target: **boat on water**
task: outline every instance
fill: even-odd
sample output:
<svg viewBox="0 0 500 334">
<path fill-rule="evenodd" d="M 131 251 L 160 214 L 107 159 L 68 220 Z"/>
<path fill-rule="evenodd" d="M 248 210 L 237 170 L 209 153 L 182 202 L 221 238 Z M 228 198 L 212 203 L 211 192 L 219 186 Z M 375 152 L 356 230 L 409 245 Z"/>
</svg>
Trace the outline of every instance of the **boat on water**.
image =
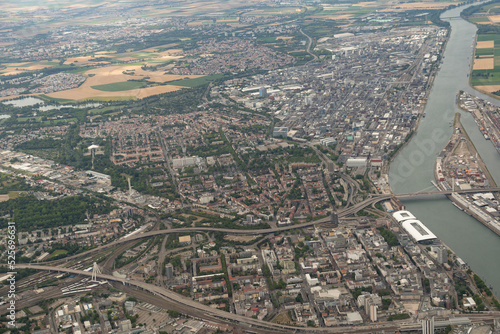
<svg viewBox="0 0 500 334">
<path fill-rule="evenodd" d="M 459 206 L 454 202 L 451 203 L 457 208 L 462 211 L 464 211 L 464 209 Z"/>
</svg>

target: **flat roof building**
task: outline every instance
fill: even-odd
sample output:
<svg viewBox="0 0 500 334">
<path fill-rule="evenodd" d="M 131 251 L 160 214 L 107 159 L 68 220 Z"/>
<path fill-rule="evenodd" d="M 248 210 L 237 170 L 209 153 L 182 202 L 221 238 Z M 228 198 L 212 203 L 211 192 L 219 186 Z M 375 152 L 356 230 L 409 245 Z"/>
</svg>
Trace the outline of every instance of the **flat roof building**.
<svg viewBox="0 0 500 334">
<path fill-rule="evenodd" d="M 201 161 L 201 159 L 197 156 L 193 156 L 191 157 L 183 157 L 185 158 L 172 159 L 173 168 L 180 168 L 194 166 L 200 163 Z"/>
<path fill-rule="evenodd" d="M 92 175 L 92 176 L 100 179 L 109 180 L 109 181 L 111 180 L 111 176 L 106 174 L 101 173 L 90 170 L 87 170 L 86 173 L 88 175 Z"/>
<path fill-rule="evenodd" d="M 179 239 L 179 243 L 182 244 L 190 244 L 191 242 L 191 238 L 188 234 L 187 236 L 180 236 Z"/>
<path fill-rule="evenodd" d="M 286 127 L 274 127 L 273 133 L 273 137 L 276 138 L 287 138 L 288 132 L 288 128 Z"/>
<path fill-rule="evenodd" d="M 366 167 L 367 163 L 367 158 L 348 158 L 346 162 L 346 167 Z"/>
<path fill-rule="evenodd" d="M 418 220 L 414 219 L 409 219 L 411 220 L 406 220 L 402 222 L 402 226 L 409 235 L 418 243 L 431 243 L 437 238 L 423 223 Z"/>
<path fill-rule="evenodd" d="M 395 213 L 394 211 L 393 216 L 396 220 L 399 223 L 403 222 L 403 221 L 412 219 L 414 220 L 417 218 L 410 212 L 405 210 L 401 210 L 396 212 Z"/>
<path fill-rule="evenodd" d="M 335 139 L 336 138 L 325 138 L 320 140 L 321 145 L 328 146 L 332 146 L 336 144 L 337 143 Z"/>
</svg>

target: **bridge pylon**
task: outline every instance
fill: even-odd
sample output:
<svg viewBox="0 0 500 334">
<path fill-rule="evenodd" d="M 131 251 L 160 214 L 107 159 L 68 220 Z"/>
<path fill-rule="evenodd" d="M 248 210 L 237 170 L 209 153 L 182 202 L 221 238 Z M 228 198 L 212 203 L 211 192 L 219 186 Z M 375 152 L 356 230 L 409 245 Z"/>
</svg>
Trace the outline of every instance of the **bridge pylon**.
<svg viewBox="0 0 500 334">
<path fill-rule="evenodd" d="M 95 261 L 93 265 L 93 266 L 91 282 L 98 282 L 97 279 L 97 274 L 102 274 L 102 273 L 99 267 Z"/>
</svg>

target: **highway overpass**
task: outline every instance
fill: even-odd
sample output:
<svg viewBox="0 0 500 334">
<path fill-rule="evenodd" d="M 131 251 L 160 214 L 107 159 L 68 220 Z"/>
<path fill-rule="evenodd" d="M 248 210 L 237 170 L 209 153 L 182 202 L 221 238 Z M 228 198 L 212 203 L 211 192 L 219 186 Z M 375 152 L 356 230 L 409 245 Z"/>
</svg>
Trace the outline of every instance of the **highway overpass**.
<svg viewBox="0 0 500 334">
<path fill-rule="evenodd" d="M 260 332 L 273 333 L 271 332 L 302 333 L 310 334 L 319 333 L 370 333 L 380 331 L 414 331 L 421 328 L 420 323 L 412 323 L 407 320 L 390 322 L 381 322 L 368 325 L 358 326 L 321 327 L 317 328 L 301 327 L 295 327 L 268 322 L 235 314 L 212 308 L 206 305 L 197 302 L 164 288 L 140 281 L 120 278 L 110 275 L 98 273 L 94 275 L 100 279 L 117 282 L 126 285 L 138 288 L 152 294 L 165 300 L 170 308 L 191 316 L 202 319 L 210 318 L 222 322 L 245 327 L 257 333 Z M 66 273 L 90 277 L 92 277 L 92 272 L 54 266 L 47 266 L 27 264 L 17 264 L 16 269 L 30 268 L 37 270 Z M 499 316 L 500 312 L 490 312 L 487 314 L 476 314 L 468 315 L 472 322 L 489 322 Z"/>
<path fill-rule="evenodd" d="M 97 251 L 116 246 L 123 243 L 156 236 L 177 233 L 206 232 L 220 232 L 228 234 L 255 235 L 262 235 L 281 232 L 309 227 L 318 224 L 322 224 L 331 222 L 331 216 L 324 218 L 304 223 L 281 227 L 265 229 L 235 229 L 204 227 L 190 227 L 173 229 L 157 230 L 136 234 L 126 238 L 121 238 L 105 245 L 97 247 L 88 251 L 64 258 L 63 260 L 68 260 L 80 257 Z M 444 195 L 451 195 L 453 191 L 436 191 L 432 192 L 423 192 L 392 194 L 373 194 L 363 201 L 342 209 L 337 212 L 338 218 L 345 218 L 356 213 L 365 208 L 374 204 L 394 197 L 400 199 L 414 199 Z M 500 192 L 500 187 L 491 187 L 489 188 L 455 191 L 462 194 L 486 192 Z"/>
<path fill-rule="evenodd" d="M 228 323 L 239 326 L 243 326 L 258 333 L 261 331 L 282 333 L 366 333 L 375 331 L 390 330 L 394 331 L 398 329 L 399 324 L 394 322 L 374 324 L 367 326 L 346 327 L 348 326 L 313 328 L 287 326 L 260 320 L 235 314 L 212 308 L 206 305 L 197 302 L 164 288 L 154 285 L 139 281 L 120 278 L 111 275 L 103 274 L 96 274 L 96 277 L 104 280 L 113 281 L 138 288 L 160 297 L 168 302 L 172 309 L 202 319 L 208 317 L 217 319 L 221 322 Z M 48 266 L 25 264 L 18 264 L 15 269 L 32 268 L 30 269 L 73 274 L 83 276 L 92 277 L 92 272 L 54 266 Z"/>
</svg>

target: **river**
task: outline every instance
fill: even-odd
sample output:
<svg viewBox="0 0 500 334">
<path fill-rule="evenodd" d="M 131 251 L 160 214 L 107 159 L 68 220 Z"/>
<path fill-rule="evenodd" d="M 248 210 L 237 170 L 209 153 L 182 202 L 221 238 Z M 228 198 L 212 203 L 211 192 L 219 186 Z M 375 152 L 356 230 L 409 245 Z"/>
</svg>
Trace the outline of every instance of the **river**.
<svg viewBox="0 0 500 334">
<path fill-rule="evenodd" d="M 452 133 L 450 125 L 456 112 L 461 112 L 462 123 L 497 184 L 500 184 L 500 156 L 489 141 L 485 140 L 469 113 L 463 112 L 456 107 L 456 97 L 459 90 L 464 90 L 481 97 L 486 97 L 468 86 L 468 75 L 471 61 L 476 30 L 474 25 L 457 18 L 467 5 L 444 12 L 440 18 L 450 21 L 452 30 L 444 55 L 443 63 L 436 78 L 425 109 L 426 115 L 422 120 L 416 134 L 408 144 L 398 155 L 390 166 L 389 177 L 391 188 L 395 193 L 420 191 L 427 188 L 433 190 L 430 181 L 434 179 L 433 170 L 437 154 L 444 148 Z M 404 203 L 413 214 L 427 226 L 477 273 L 492 287 L 495 294 L 500 297 L 500 238 L 476 220 L 458 209 L 445 197 L 429 200 L 408 201 Z M 500 101 L 488 97 L 487 99 L 500 106 Z"/>
</svg>

